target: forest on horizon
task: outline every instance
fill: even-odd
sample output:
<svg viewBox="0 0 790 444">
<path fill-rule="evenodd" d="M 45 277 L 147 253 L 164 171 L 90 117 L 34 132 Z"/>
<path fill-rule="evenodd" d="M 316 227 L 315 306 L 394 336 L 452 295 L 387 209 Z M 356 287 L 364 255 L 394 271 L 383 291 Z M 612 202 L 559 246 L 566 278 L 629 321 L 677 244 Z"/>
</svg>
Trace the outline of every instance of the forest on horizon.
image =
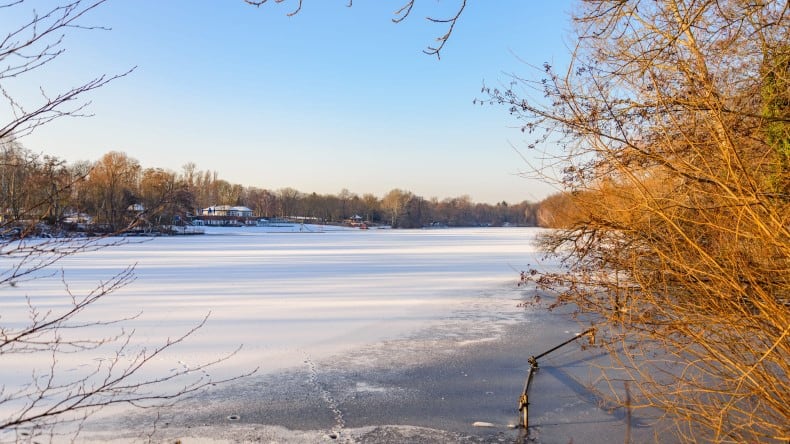
<svg viewBox="0 0 790 444">
<path fill-rule="evenodd" d="M 417 228 L 427 226 L 539 226 L 540 203 L 520 202 L 476 203 L 467 195 L 440 199 L 436 197 L 425 198 L 403 189 L 393 189 L 381 197 L 368 193 L 358 194 L 342 188 L 336 195 L 305 192 L 289 187 L 274 190 L 232 183 L 220 177 L 216 171 L 198 169 L 194 163 L 186 162 L 180 172 L 157 167 L 144 167 L 134 158 L 121 151 L 110 151 L 96 161 L 71 162 L 54 156 L 34 152 L 14 141 L 3 143 L 0 149 L 0 204 L 4 221 L 44 222 L 50 225 L 59 225 L 65 218 L 83 215 L 113 231 L 141 223 L 154 226 L 170 225 L 175 220 L 186 220 L 199 214 L 202 209 L 217 205 L 244 206 L 250 208 L 256 217 L 307 218 L 326 223 L 340 223 L 356 215 L 369 223 L 390 225 L 399 228 Z"/>
</svg>

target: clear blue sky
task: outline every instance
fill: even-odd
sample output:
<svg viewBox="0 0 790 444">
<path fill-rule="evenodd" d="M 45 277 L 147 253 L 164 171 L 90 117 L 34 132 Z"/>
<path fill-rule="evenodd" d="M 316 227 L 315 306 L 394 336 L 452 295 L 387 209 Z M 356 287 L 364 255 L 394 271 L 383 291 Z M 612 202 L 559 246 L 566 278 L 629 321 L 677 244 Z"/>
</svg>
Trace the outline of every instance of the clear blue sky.
<svg viewBox="0 0 790 444">
<path fill-rule="evenodd" d="M 567 59 L 571 1 L 471 0 L 440 60 L 421 53 L 445 28 L 424 21 L 425 15 L 446 16 L 458 3 L 453 0 L 418 0 L 411 17 L 399 25 L 389 21 L 402 0 L 358 0 L 348 9 L 345 0 L 305 0 L 300 14 L 287 17 L 295 1 L 255 8 L 239 0 L 112 0 L 86 16 L 83 24 L 109 26 L 110 31 L 74 31 L 65 39 L 66 54 L 39 74 L 24 80 L 52 92 L 104 73 L 118 73 L 137 65 L 135 72 L 90 95 L 92 118 L 57 120 L 22 140 L 26 148 L 71 160 L 95 160 L 110 150 L 124 151 L 146 167 L 164 167 L 178 172 L 185 163 L 194 162 L 200 170 L 216 170 L 220 177 L 233 183 L 272 189 L 292 187 L 304 192 L 336 193 L 345 188 L 360 194 L 368 192 L 381 196 L 392 188 L 404 188 L 426 198 L 468 195 L 476 202 L 539 200 L 554 190 L 549 185 L 517 175 L 528 167 L 511 145 L 530 155 L 515 122 L 502 107 L 472 105 L 484 82 L 493 87 L 507 82 L 509 73 L 533 75 L 534 71 L 524 63 L 563 65 Z M 1 29 L 9 29 L 18 19 L 5 14 L 0 19 Z"/>
</svg>

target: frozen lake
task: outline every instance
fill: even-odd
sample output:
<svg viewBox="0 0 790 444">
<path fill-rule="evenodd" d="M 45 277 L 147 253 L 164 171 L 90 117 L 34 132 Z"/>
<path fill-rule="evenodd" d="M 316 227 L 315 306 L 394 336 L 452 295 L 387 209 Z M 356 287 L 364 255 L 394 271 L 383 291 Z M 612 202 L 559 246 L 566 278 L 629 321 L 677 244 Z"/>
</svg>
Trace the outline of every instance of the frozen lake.
<svg viewBox="0 0 790 444">
<path fill-rule="evenodd" d="M 528 308 L 518 306 L 535 291 L 517 287 L 520 270 L 553 268 L 556 264 L 544 262 L 535 242 L 539 228 L 506 228 L 414 230 L 332 230 L 313 227 L 308 230 L 273 233 L 264 228 L 207 228 L 207 235 L 145 239 L 130 238 L 128 243 L 65 258 L 56 265 L 58 273 L 4 288 L 0 296 L 0 311 L 4 327 L 19 325 L 27 318 L 26 296 L 41 309 L 66 309 L 70 300 L 64 293 L 64 283 L 79 297 L 134 263 L 136 280 L 88 308 L 83 320 L 112 320 L 138 315 L 117 325 L 80 329 L 78 333 L 97 338 L 122 329 L 135 332 L 121 364 L 135 351 L 160 345 L 192 328 L 210 313 L 207 323 L 185 341 L 157 357 L 140 376 L 152 378 L 212 361 L 243 345 L 239 353 L 209 370 L 211 378 L 224 378 L 259 368 L 258 374 L 219 387 L 173 408 L 119 415 L 106 409 L 82 438 L 100 442 L 135 442 L 148 440 L 153 429 L 161 441 L 188 437 L 190 442 L 333 442 L 337 436 L 352 442 L 457 442 L 471 436 L 471 442 L 494 442 L 523 438 L 523 430 L 508 427 L 517 421 L 516 402 L 522 388 L 530 354 L 540 353 L 582 331 L 566 310 L 546 311 L 546 301 Z M 605 403 L 597 393 L 604 383 L 589 369 L 608 364 L 604 353 L 568 346 L 543 359 L 531 399 L 530 441 L 561 444 L 584 437 L 586 443 L 620 441 L 628 428 L 623 411 Z M 0 368 L 0 377 L 7 390 L 49 374 L 50 357 L 33 354 L 7 357 Z M 113 346 L 59 357 L 53 372 L 62 379 L 84 374 L 114 354 Z M 633 438 L 639 441 L 653 436 L 652 417 L 632 418 Z M 493 423 L 493 428 L 475 428 L 474 422 Z"/>
<path fill-rule="evenodd" d="M 121 324 L 128 329 L 135 328 L 135 343 L 151 346 L 184 332 L 210 313 L 208 323 L 172 354 L 162 366 L 187 365 L 216 358 L 242 344 L 244 349 L 231 361 L 234 369 L 260 367 L 263 372 L 300 364 L 305 354 L 320 357 L 380 340 L 398 337 L 446 317 L 450 312 L 477 304 L 484 295 L 497 311 L 504 301 L 511 311 L 517 311 L 511 295 L 521 269 L 541 262 L 533 241 L 538 229 L 349 230 L 272 233 L 263 228 L 208 228 L 205 236 L 158 237 L 147 240 L 131 239 L 131 243 L 65 258 L 57 264 L 73 295 L 82 295 L 134 263 L 136 280 L 88 309 L 87 318 L 98 320 L 116 319 L 141 313 L 138 318 Z M 64 307 L 67 302 L 60 274 L 4 289 L 0 305 L 5 321 L 25 319 L 24 295 L 41 307 Z M 17 362 L 21 369 L 34 364 L 26 360 Z"/>
</svg>

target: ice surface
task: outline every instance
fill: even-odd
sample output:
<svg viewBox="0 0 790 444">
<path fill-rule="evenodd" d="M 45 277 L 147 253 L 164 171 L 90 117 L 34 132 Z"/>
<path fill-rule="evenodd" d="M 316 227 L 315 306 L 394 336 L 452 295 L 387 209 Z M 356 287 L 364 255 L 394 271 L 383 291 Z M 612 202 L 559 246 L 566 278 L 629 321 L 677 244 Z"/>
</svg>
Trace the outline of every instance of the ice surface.
<svg viewBox="0 0 790 444">
<path fill-rule="evenodd" d="M 534 243 L 538 229 L 332 230 L 320 227 L 284 228 L 274 234 L 271 227 L 207 228 L 204 236 L 159 237 L 65 258 L 57 264 L 73 295 L 82 295 L 133 263 L 137 280 L 94 305 L 85 313 L 84 320 L 107 320 L 139 315 L 118 325 L 81 331 L 96 338 L 123 329 L 135 331 L 128 355 L 144 347 L 153 347 L 184 333 L 210 312 L 209 321 L 184 343 L 158 358 L 140 377 L 161 375 L 216 359 L 244 344 L 241 352 L 208 371 L 217 379 L 260 367 L 258 375 L 216 389 L 182 407 L 157 413 L 154 424 L 147 416 L 124 415 L 125 425 L 112 417 L 83 436 L 99 441 L 143 441 L 152 428 L 168 439 L 189 437 L 189 442 L 234 442 L 269 438 L 277 442 L 333 442 L 329 434 L 369 442 L 456 442 L 481 432 L 496 443 L 517 433 L 506 426 L 516 421 L 515 407 L 528 365 L 526 358 L 562 341 L 579 328 L 567 316 L 518 308 L 524 291 L 516 287 L 519 272 L 528 268 L 551 269 L 557 265 L 543 260 Z M 598 407 L 599 399 L 587 392 L 581 380 L 595 356 L 581 354 L 578 347 L 545 358 L 534 395 L 532 441 L 563 442 L 587 437 L 587 442 L 610 442 L 612 429 L 620 440 L 623 420 Z M 21 325 L 27 317 L 25 296 L 42 309 L 63 309 L 69 305 L 60 273 L 4 289 L 0 296 L 3 325 Z M 31 355 L 3 363 L 0 377 L 8 388 L 49 372 L 49 358 Z M 61 357 L 56 370 L 67 376 L 86 372 L 112 356 L 112 347 Z M 496 427 L 473 427 L 474 422 L 491 423 Z"/>
<path fill-rule="evenodd" d="M 163 362 L 161 368 L 178 366 L 179 361 L 190 365 L 217 358 L 243 344 L 243 349 L 232 361 L 231 369 L 261 367 L 265 372 L 299 364 L 305 353 L 318 357 L 382 339 L 396 337 L 431 322 L 477 298 L 481 292 L 512 285 L 523 267 L 539 262 L 533 241 L 535 229 L 395 230 L 354 230 L 332 231 L 324 227 L 313 226 L 298 232 L 271 233 L 272 227 L 219 228 L 207 227 L 204 236 L 160 237 L 141 242 L 136 238 L 127 244 L 65 258 L 56 264 L 73 294 L 81 296 L 126 267 L 135 263 L 136 281 L 96 304 L 85 313 L 86 320 L 110 320 L 140 314 L 138 318 L 122 323 L 123 328 L 135 330 L 135 344 L 153 346 L 187 331 L 210 312 L 208 323 Z M 25 296 L 41 309 L 64 309 L 69 303 L 60 274 L 4 289 L 0 301 L 4 322 L 20 324 L 27 319 Z M 31 358 L 17 362 L 16 369 L 31 369 Z M 77 366 L 103 356 L 80 356 Z"/>
</svg>

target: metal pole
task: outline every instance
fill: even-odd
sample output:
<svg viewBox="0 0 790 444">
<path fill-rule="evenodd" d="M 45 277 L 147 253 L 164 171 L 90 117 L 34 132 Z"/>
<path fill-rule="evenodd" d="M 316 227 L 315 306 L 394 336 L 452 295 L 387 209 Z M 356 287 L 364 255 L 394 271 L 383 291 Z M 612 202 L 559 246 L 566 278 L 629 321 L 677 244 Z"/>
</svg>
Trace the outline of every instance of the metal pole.
<svg viewBox="0 0 790 444">
<path fill-rule="evenodd" d="M 536 361 L 541 358 L 550 353 L 588 334 L 594 332 L 594 327 L 587 330 L 560 344 L 550 349 L 539 355 L 532 358 Z"/>
<path fill-rule="evenodd" d="M 528 429 L 528 419 L 529 397 L 528 393 L 532 382 L 533 378 L 535 372 L 538 368 L 535 361 L 530 367 L 529 371 L 522 394 L 519 400 L 519 406 L 518 410 L 522 413 L 521 424 L 524 428 L 524 429 Z"/>
<path fill-rule="evenodd" d="M 519 406 L 518 410 L 521 414 L 521 424 L 526 431 L 528 427 L 529 390 L 535 373 L 539 367 L 537 360 L 560 348 L 588 334 L 592 336 L 592 342 L 594 342 L 595 327 L 588 329 L 583 332 L 564 342 L 536 356 L 531 356 L 528 360 L 530 367 L 523 391 L 519 399 Z"/>
</svg>

